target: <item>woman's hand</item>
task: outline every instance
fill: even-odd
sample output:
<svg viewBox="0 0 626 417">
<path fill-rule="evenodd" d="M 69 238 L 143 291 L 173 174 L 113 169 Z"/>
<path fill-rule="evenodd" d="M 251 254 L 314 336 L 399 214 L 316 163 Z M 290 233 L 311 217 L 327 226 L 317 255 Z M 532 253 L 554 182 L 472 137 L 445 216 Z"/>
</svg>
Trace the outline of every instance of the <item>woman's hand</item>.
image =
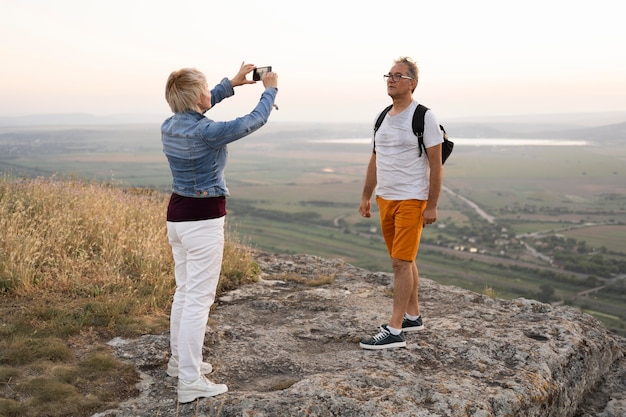
<svg viewBox="0 0 626 417">
<path fill-rule="evenodd" d="M 230 80 L 232 86 L 235 87 L 246 84 L 254 84 L 256 81 L 246 79 L 247 74 L 248 74 L 254 70 L 255 66 L 254 64 L 245 64 L 245 62 L 242 62 L 241 66 L 238 73 Z"/>
<path fill-rule="evenodd" d="M 262 81 L 265 88 L 271 87 L 276 88 L 278 88 L 278 83 L 277 79 L 278 77 L 277 73 L 272 72 L 268 72 L 268 73 L 263 74 Z"/>
</svg>

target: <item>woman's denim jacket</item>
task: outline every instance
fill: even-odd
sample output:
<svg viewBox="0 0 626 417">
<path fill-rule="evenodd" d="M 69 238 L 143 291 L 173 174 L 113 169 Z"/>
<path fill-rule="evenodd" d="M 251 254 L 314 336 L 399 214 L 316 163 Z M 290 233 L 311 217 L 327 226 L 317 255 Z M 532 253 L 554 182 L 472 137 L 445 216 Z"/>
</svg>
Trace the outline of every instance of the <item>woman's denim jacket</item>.
<svg viewBox="0 0 626 417">
<path fill-rule="evenodd" d="M 196 111 L 188 111 L 177 113 L 165 120 L 161 127 L 163 150 L 168 160 L 173 178 L 172 192 L 182 196 L 203 198 L 207 197 L 228 196 L 229 192 L 225 182 L 224 171 L 228 153 L 227 144 L 248 135 L 263 126 L 267 121 L 277 93 L 277 88 L 266 88 L 258 104 L 251 113 L 228 122 L 212 121 Z M 234 94 L 234 90 L 229 80 L 225 78 L 211 90 L 211 106 Z"/>
</svg>

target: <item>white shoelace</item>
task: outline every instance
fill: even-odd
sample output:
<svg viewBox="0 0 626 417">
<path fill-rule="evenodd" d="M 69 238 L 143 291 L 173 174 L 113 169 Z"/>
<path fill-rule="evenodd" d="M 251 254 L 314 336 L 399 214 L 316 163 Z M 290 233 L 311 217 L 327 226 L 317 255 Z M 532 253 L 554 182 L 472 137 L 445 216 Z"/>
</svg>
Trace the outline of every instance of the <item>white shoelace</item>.
<svg viewBox="0 0 626 417">
<path fill-rule="evenodd" d="M 380 333 L 373 337 L 374 342 L 378 342 L 382 340 L 392 333 L 385 329 L 381 329 Z"/>
</svg>

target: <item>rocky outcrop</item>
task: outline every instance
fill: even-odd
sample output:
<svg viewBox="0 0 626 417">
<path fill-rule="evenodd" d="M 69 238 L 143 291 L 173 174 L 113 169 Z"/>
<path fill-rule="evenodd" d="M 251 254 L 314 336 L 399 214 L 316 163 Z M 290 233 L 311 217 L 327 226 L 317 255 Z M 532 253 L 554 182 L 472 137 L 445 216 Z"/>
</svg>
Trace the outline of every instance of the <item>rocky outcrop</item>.
<svg viewBox="0 0 626 417">
<path fill-rule="evenodd" d="M 111 343 L 119 357 L 133 362 L 141 373 L 140 396 L 98 416 L 342 416 L 435 416 L 614 417 L 626 415 L 626 341 L 606 330 L 600 322 L 574 308 L 556 307 L 525 299 L 501 300 L 421 278 L 420 297 L 426 330 L 407 335 L 407 348 L 384 351 L 364 351 L 357 345 L 361 337 L 373 335 L 389 317 L 391 305 L 392 275 L 385 273 L 372 273 L 335 260 L 303 255 L 290 256 L 259 253 L 256 258 L 263 272 L 261 280 L 221 297 L 211 315 L 205 339 L 205 359 L 213 364 L 212 380 L 229 385 L 229 393 L 217 397 L 179 405 L 176 400 L 176 379 L 165 376 L 165 365 L 168 358 L 168 335 L 146 336 L 133 340 L 115 339 Z"/>
</svg>

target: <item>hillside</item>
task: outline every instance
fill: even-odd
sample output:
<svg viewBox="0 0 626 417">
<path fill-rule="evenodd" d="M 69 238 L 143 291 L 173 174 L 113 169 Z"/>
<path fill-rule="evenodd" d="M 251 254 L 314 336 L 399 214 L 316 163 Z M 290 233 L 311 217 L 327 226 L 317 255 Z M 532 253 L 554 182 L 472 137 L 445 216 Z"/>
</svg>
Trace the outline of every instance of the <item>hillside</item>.
<svg viewBox="0 0 626 417">
<path fill-rule="evenodd" d="M 0 416 L 144 417 L 159 415 L 193 415 L 240 416 L 252 412 L 262 415 L 319 416 L 452 416 L 481 415 L 568 416 L 603 413 L 603 417 L 623 416 L 626 340 L 607 330 L 599 321 L 575 308 L 558 307 L 523 298 L 510 300 L 433 282 L 424 271 L 420 289 L 426 330 L 410 339 L 408 348 L 393 352 L 367 352 L 358 348 L 358 338 L 372 334 L 388 317 L 393 288 L 390 274 L 358 268 L 342 260 L 301 254 L 289 255 L 253 251 L 228 235 L 217 302 L 212 312 L 205 340 L 206 358 L 214 365 L 213 379 L 229 384 L 230 394 L 178 408 L 173 381 L 163 374 L 168 355 L 167 320 L 173 290 L 172 263 L 164 231 L 167 194 L 134 188 L 123 188 L 73 180 L 4 178 L 0 183 L 0 279 L 0 382 Z"/>
<path fill-rule="evenodd" d="M 481 292 L 487 286 L 504 298 L 526 297 L 548 302 L 575 305 L 599 319 L 615 332 L 626 334 L 626 186 L 623 160 L 626 156 L 626 141 L 616 136 L 605 137 L 615 143 L 614 147 L 582 141 L 566 147 L 567 139 L 554 139 L 538 145 L 532 140 L 483 139 L 458 139 L 456 148 L 445 168 L 445 191 L 441 198 L 438 225 L 425 229 L 419 262 L 435 281 Z M 228 203 L 228 223 L 250 246 L 275 253 L 306 253 L 326 257 L 340 257 L 351 264 L 370 270 L 389 271 L 390 266 L 378 229 L 377 218 L 363 220 L 356 211 L 369 151 L 368 138 L 372 127 L 362 124 L 271 123 L 247 138 L 230 146 L 226 177 L 231 193 Z M 0 170 L 19 177 L 44 177 L 65 176 L 100 181 L 116 186 L 168 191 L 172 180 L 160 144 L 157 124 L 52 126 L 0 128 Z M 608 122 L 611 115 L 577 115 L 541 119 L 535 115 L 536 124 L 524 124 L 520 118 L 494 118 L 490 121 L 498 136 L 505 133 L 517 137 L 522 130 L 528 135 L 548 129 L 583 132 L 590 127 L 600 133 L 603 128 L 590 122 Z M 487 214 L 493 223 L 486 221 L 473 206 Z"/>
<path fill-rule="evenodd" d="M 372 352 L 358 348 L 359 339 L 374 332 L 387 320 L 390 311 L 392 286 L 391 275 L 356 268 L 338 259 L 327 259 L 306 255 L 284 255 L 258 252 L 254 256 L 262 271 L 259 282 L 242 287 L 221 297 L 211 318 L 205 341 L 205 357 L 214 367 L 212 380 L 229 385 L 229 393 L 217 397 L 177 406 L 173 380 L 165 376 L 164 367 L 167 360 L 167 334 L 131 339 L 116 338 L 109 343 L 119 357 L 133 364 L 143 373 L 143 384 L 137 397 L 97 417 L 151 417 L 157 415 L 236 417 L 248 415 L 266 416 L 317 417 L 337 416 L 348 417 L 455 417 L 480 416 L 569 417 L 586 415 L 617 417 L 626 412 L 626 339 L 608 333 L 596 320 L 572 308 L 551 306 L 527 299 L 503 300 L 449 286 L 442 286 L 424 277 L 420 287 L 425 329 L 407 336 L 407 349 Z"/>
</svg>

